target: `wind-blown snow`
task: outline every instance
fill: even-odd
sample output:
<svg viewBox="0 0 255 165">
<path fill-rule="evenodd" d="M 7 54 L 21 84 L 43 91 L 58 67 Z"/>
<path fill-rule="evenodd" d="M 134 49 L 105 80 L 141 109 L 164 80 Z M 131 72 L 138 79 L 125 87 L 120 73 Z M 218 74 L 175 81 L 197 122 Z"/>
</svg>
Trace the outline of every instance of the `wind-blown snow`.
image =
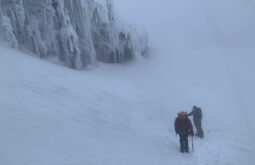
<svg viewBox="0 0 255 165">
<path fill-rule="evenodd" d="M 147 62 L 141 60 L 139 64 L 115 65 L 100 64 L 99 68 L 85 72 L 72 70 L 25 55 L 0 43 L 0 128 L 1 132 L 0 141 L 0 164 L 11 165 L 43 165 L 47 164 L 62 165 L 81 165 L 85 164 L 96 165 L 114 165 L 119 164 L 126 165 L 153 165 L 157 164 L 164 165 L 174 164 L 183 165 L 227 165 L 253 165 L 255 160 L 255 132 L 253 120 L 255 103 L 254 84 L 255 49 L 253 39 L 254 32 L 249 30 L 251 25 L 249 21 L 252 17 L 253 10 L 248 10 L 251 1 L 232 1 L 235 9 L 246 9 L 238 15 L 243 22 L 241 27 L 233 27 L 232 31 L 236 31 L 238 35 L 231 35 L 221 28 L 215 25 L 218 37 L 214 38 L 215 31 L 211 29 L 214 23 L 210 24 L 204 16 L 207 10 L 195 10 L 203 8 L 202 1 L 192 0 L 188 1 L 180 0 L 167 1 L 163 0 L 153 1 L 141 10 L 125 4 L 127 1 L 121 1 L 122 5 L 115 0 L 122 14 L 142 23 L 148 30 L 155 48 L 152 52 L 154 56 Z M 173 124 L 177 112 L 182 110 L 189 111 L 195 103 L 203 109 L 203 126 L 205 133 L 205 139 L 194 139 L 195 152 L 187 154 L 178 153 L 179 143 L 174 131 Z M 232 17 L 212 9 L 227 7 L 212 4 L 220 1 L 207 1 L 212 3 L 210 14 L 215 22 L 223 19 Z M 155 16 L 147 18 L 152 12 L 147 9 L 153 7 Z M 169 24 L 168 16 L 172 18 L 179 17 L 173 20 L 176 24 Z M 224 28 L 231 27 L 229 23 L 235 20 L 225 19 L 230 22 L 225 24 Z M 140 6 L 144 1 L 129 1 Z M 169 2 L 171 7 L 171 16 L 167 11 Z M 192 28 L 186 28 L 187 23 L 191 23 Z M 187 18 L 196 18 L 193 23 Z M 231 7 L 228 12 L 235 13 Z M 193 39 L 192 33 L 197 34 Z M 182 11 L 189 11 L 185 15 Z"/>
</svg>

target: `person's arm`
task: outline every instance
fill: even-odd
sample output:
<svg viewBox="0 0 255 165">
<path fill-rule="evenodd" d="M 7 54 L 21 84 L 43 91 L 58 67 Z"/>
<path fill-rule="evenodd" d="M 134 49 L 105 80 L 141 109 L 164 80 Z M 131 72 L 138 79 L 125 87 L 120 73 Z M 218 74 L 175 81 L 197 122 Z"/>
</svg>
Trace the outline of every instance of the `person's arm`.
<svg viewBox="0 0 255 165">
<path fill-rule="evenodd" d="M 189 114 L 188 112 L 188 116 L 192 116 L 193 114 L 193 109 Z"/>
</svg>

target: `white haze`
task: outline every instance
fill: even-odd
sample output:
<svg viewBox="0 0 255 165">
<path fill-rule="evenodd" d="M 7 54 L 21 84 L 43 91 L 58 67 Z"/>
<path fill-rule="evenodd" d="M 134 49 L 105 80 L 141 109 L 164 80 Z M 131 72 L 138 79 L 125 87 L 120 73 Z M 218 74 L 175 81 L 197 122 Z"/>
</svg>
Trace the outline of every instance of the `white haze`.
<svg viewBox="0 0 255 165">
<path fill-rule="evenodd" d="M 252 109 L 255 105 L 253 99 L 255 96 L 251 91 L 255 91 L 255 77 L 251 75 L 254 69 L 255 61 L 254 52 L 255 54 L 255 2 L 251 0 L 159 0 L 155 1 L 151 0 L 131 0 L 127 1 L 123 0 L 115 0 L 116 8 L 123 17 L 128 20 L 144 27 L 150 35 L 150 39 L 153 51 L 152 55 L 154 59 L 154 69 L 150 72 L 157 76 L 153 80 L 161 79 L 161 86 L 164 90 L 173 83 L 177 83 L 179 88 L 183 88 L 177 93 L 171 93 L 179 104 L 175 105 L 177 109 L 181 109 L 184 104 L 202 104 L 202 106 L 208 106 L 208 93 L 211 87 L 207 84 L 203 84 L 204 80 L 209 82 L 218 81 L 223 81 L 220 75 L 226 71 L 224 78 L 228 79 L 228 85 L 231 89 L 232 95 L 235 99 L 235 103 L 222 100 L 226 106 L 221 110 L 230 109 L 232 103 L 234 107 L 242 112 L 249 124 L 253 114 Z M 222 83 L 211 83 L 218 91 L 217 95 L 222 95 Z M 221 106 L 220 99 L 215 99 L 215 106 Z M 252 130 L 251 133 L 254 134 L 255 130 L 252 126 L 248 126 Z M 207 65 L 209 61 L 211 66 Z M 184 89 L 185 92 L 180 92 Z"/>
<path fill-rule="evenodd" d="M 248 0 L 159 0 L 155 1 L 149 0 L 131 0 L 127 1 L 123 0 L 115 0 L 115 6 L 119 13 L 125 18 L 143 26 L 148 30 L 152 40 L 163 44 L 162 41 L 169 46 L 189 47 L 192 46 L 202 47 L 205 45 L 224 45 L 228 46 L 239 45 L 251 45 L 255 43 L 255 23 L 254 18 L 255 12 L 254 8 L 255 6 L 255 2 Z"/>
<path fill-rule="evenodd" d="M 146 29 L 150 37 L 151 57 L 147 60 L 136 59 L 135 63 L 120 65 L 99 64 L 99 67 L 84 71 L 76 71 L 31 57 L 9 48 L 0 42 L 0 129 L 2 133 L 0 137 L 0 164 L 9 165 L 46 165 L 50 164 L 59 165 L 167 165 L 171 164 L 186 165 L 241 165 L 254 165 L 255 143 L 254 138 L 255 132 L 253 120 L 254 116 L 255 81 L 254 72 L 255 61 L 254 2 L 250 0 L 125 0 L 115 0 L 115 8 L 122 17 L 128 21 Z M 205 139 L 194 138 L 195 151 L 188 154 L 179 153 L 179 139 L 175 135 L 173 123 L 178 111 L 190 111 L 195 103 L 203 109 L 203 126 L 205 134 Z"/>
</svg>

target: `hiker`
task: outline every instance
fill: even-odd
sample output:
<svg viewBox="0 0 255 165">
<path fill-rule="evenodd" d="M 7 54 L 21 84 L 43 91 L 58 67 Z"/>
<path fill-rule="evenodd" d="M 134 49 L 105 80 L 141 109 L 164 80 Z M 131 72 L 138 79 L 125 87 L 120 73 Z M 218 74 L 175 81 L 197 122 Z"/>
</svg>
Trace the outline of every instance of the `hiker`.
<svg viewBox="0 0 255 165">
<path fill-rule="evenodd" d="M 204 132 L 203 132 L 201 120 L 202 120 L 202 112 L 201 108 L 197 107 L 198 106 L 193 106 L 193 108 L 192 112 L 189 113 L 188 116 L 192 116 L 193 114 L 193 121 L 197 131 L 195 135 L 201 138 L 205 137 L 204 136 Z"/>
<path fill-rule="evenodd" d="M 175 130 L 176 134 L 179 134 L 180 140 L 180 151 L 183 152 L 189 152 L 188 140 L 188 136 L 191 135 L 192 137 L 194 136 L 193 127 L 191 122 L 188 116 L 187 112 L 182 112 L 178 113 L 178 116 L 175 121 Z"/>
</svg>

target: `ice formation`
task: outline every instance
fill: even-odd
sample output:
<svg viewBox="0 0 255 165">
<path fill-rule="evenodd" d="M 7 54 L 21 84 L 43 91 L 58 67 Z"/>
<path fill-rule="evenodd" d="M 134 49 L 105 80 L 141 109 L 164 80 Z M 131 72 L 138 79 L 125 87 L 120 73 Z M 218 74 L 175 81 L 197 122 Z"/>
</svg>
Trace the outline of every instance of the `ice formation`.
<svg viewBox="0 0 255 165">
<path fill-rule="evenodd" d="M 0 35 L 5 40 L 13 47 L 21 46 L 30 50 L 35 54 L 42 58 L 46 58 L 54 56 L 71 68 L 78 69 L 84 68 L 89 64 L 94 64 L 97 60 L 102 62 L 111 63 L 121 63 L 130 60 L 136 56 L 144 54 L 147 50 L 147 34 L 138 32 L 135 28 L 123 24 L 114 12 L 112 0 L 0 0 Z"/>
</svg>

